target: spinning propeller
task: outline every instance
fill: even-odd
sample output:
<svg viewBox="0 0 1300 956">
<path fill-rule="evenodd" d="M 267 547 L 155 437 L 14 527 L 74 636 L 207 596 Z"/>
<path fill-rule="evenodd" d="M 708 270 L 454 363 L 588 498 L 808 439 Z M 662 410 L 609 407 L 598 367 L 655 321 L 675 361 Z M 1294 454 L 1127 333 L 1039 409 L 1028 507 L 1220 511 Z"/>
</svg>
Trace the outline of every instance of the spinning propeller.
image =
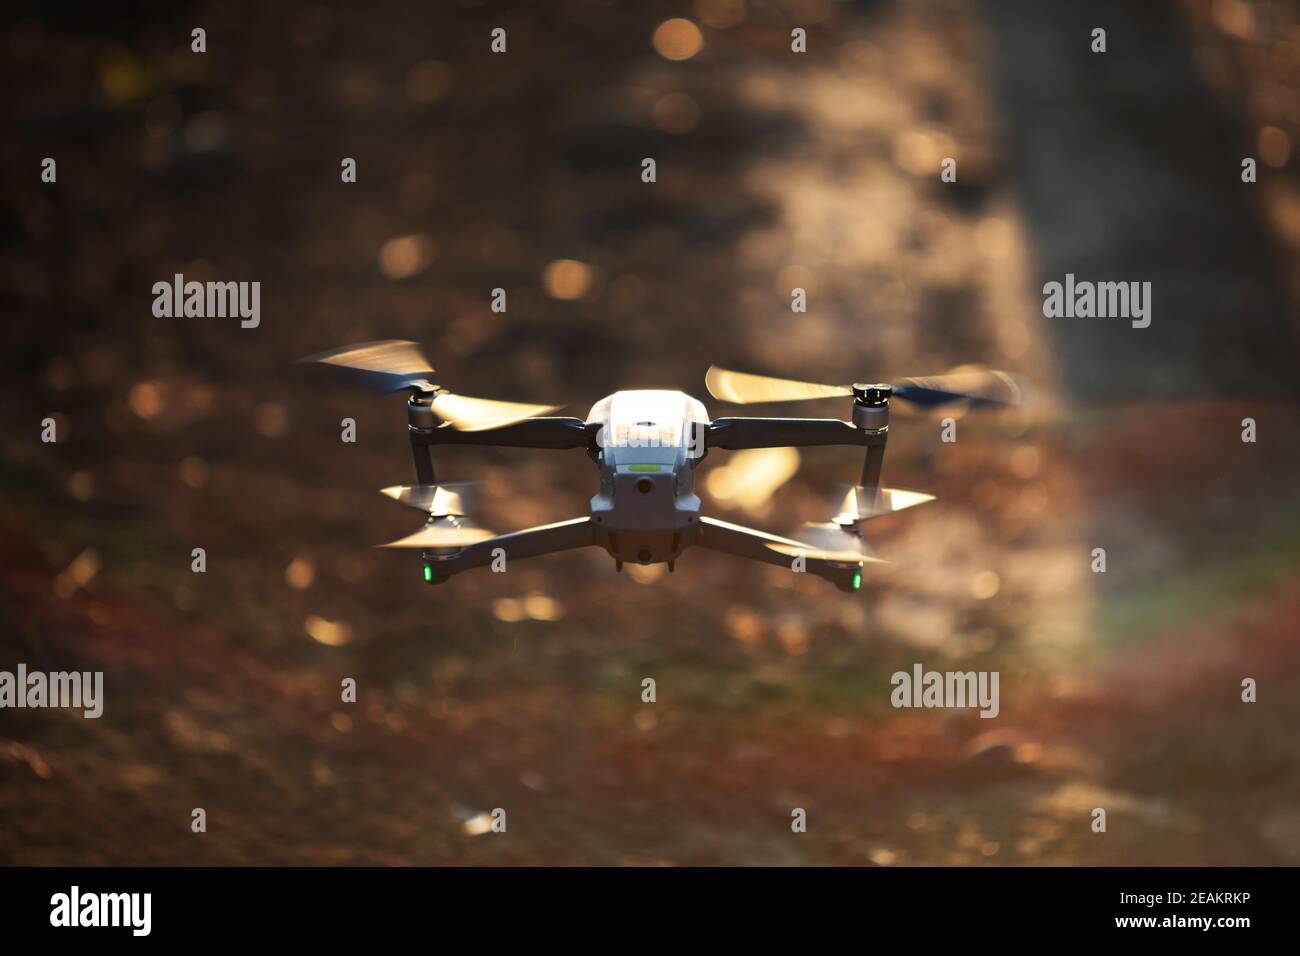
<svg viewBox="0 0 1300 956">
<path fill-rule="evenodd" d="M 450 392 L 433 383 L 434 369 L 418 343 L 408 341 L 384 340 L 326 351 L 300 360 L 324 365 L 340 372 L 350 382 L 380 393 L 390 393 L 409 389 L 418 394 L 432 395 L 429 404 L 436 416 L 461 431 L 480 431 L 498 428 L 555 411 L 559 406 L 526 404 L 475 398 Z"/>
<path fill-rule="evenodd" d="M 830 518 L 830 522 L 842 525 L 854 525 L 866 520 L 906 509 L 934 500 L 935 496 L 927 493 L 900 489 L 886 488 L 875 490 L 859 486 L 844 486 L 844 492 L 837 497 L 834 512 Z"/>
<path fill-rule="evenodd" d="M 944 374 L 915 378 L 906 378 L 892 386 L 892 397 L 923 407 L 935 406 L 958 401 L 989 405 L 1015 405 L 1021 400 L 1021 389 L 1015 379 L 1007 373 L 978 366 L 963 366 Z M 862 386 L 819 384 L 732 371 L 712 365 L 706 374 L 706 388 L 715 399 L 740 404 L 809 400 L 834 397 L 853 397 Z"/>
<path fill-rule="evenodd" d="M 775 552 L 792 557 L 800 556 L 825 561 L 849 563 L 887 563 L 871 554 L 860 531 L 853 527 L 829 523 L 805 523 L 798 532 L 802 541 L 770 542 L 766 546 Z"/>
<path fill-rule="evenodd" d="M 381 493 L 400 503 L 425 513 L 429 519 L 428 523 L 417 532 L 381 546 L 391 548 L 456 549 L 493 537 L 494 533 L 477 525 L 470 516 L 477 506 L 480 495 L 481 482 L 468 481 L 431 485 L 392 486 L 381 489 Z"/>
<path fill-rule="evenodd" d="M 882 564 L 882 559 L 875 558 L 869 551 L 860 524 L 870 519 L 899 511 L 934 500 L 935 496 L 921 492 L 885 488 L 874 491 L 860 486 L 848 486 L 834 499 L 833 512 L 829 520 L 824 522 L 804 522 L 794 536 L 805 545 L 798 547 L 787 544 L 768 544 L 769 548 L 782 554 L 799 555 L 833 561 L 862 561 Z"/>
<path fill-rule="evenodd" d="M 431 517 L 458 516 L 463 517 L 473 514 L 477 509 L 481 496 L 482 481 L 464 481 L 426 485 L 392 486 L 381 489 L 381 493 L 404 505 L 426 513 Z"/>
</svg>

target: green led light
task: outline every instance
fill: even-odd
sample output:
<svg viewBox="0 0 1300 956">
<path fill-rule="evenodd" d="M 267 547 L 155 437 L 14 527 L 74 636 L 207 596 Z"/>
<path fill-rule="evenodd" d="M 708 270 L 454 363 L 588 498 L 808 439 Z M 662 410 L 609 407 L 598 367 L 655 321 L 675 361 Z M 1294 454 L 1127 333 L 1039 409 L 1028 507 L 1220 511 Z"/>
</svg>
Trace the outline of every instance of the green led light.
<svg viewBox="0 0 1300 956">
<path fill-rule="evenodd" d="M 636 472 L 657 472 L 661 470 L 661 466 L 657 464 L 633 464 L 628 466 L 629 471 Z"/>
<path fill-rule="evenodd" d="M 862 576 L 860 572 L 854 574 L 852 581 L 852 590 L 856 592 L 861 588 Z"/>
<path fill-rule="evenodd" d="M 431 582 L 433 577 L 433 573 L 431 565 L 426 564 L 424 567 L 424 580 L 427 582 Z"/>
</svg>

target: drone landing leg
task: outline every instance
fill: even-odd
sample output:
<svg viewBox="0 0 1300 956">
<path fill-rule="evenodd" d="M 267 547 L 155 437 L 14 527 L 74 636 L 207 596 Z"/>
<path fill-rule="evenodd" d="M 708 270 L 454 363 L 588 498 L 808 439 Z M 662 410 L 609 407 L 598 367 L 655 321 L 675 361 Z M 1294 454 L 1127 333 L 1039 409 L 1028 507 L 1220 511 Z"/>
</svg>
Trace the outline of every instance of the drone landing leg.
<svg viewBox="0 0 1300 956">
<path fill-rule="evenodd" d="M 874 511 L 878 503 L 881 473 L 888 435 L 890 386 L 886 385 L 855 386 L 854 390 L 856 398 L 853 411 L 853 423 L 861 430 L 867 446 L 859 484 L 863 487 L 866 501 L 861 504 Z"/>
<path fill-rule="evenodd" d="M 887 433 L 882 433 L 877 444 L 868 445 L 859 484 L 867 491 L 863 492 L 868 498 L 867 504 L 874 509 L 876 505 L 876 500 L 880 486 L 880 478 L 886 445 Z"/>
<path fill-rule="evenodd" d="M 431 446 L 412 443 L 412 449 L 417 477 L 419 485 L 436 485 L 436 478 Z"/>
</svg>

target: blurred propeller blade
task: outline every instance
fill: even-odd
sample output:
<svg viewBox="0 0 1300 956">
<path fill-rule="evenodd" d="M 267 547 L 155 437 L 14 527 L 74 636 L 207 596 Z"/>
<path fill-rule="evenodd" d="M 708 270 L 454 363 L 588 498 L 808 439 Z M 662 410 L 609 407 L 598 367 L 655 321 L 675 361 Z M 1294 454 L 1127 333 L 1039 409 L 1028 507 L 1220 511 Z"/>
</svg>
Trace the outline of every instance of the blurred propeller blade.
<svg viewBox="0 0 1300 956">
<path fill-rule="evenodd" d="M 467 481 L 432 485 L 392 486 L 381 489 L 381 493 L 403 504 L 436 517 L 449 516 L 467 516 L 475 513 L 479 500 L 482 483 L 478 481 Z"/>
<path fill-rule="evenodd" d="M 740 404 L 802 400 L 832 397 L 852 396 L 851 387 L 818 384 L 737 372 L 711 366 L 705 376 L 706 388 L 715 399 Z"/>
<path fill-rule="evenodd" d="M 855 551 L 830 552 L 818 550 L 809 545 L 796 544 L 790 545 L 775 543 L 768 543 L 767 547 L 771 550 L 790 557 L 801 557 L 834 562 L 847 563 L 853 563 L 863 560 Z"/>
<path fill-rule="evenodd" d="M 880 488 L 873 494 L 871 490 L 862 486 L 846 486 L 829 521 L 842 525 L 850 525 L 879 516 L 896 512 L 934 500 L 935 496 L 927 493 L 900 489 Z"/>
<path fill-rule="evenodd" d="M 838 562 L 887 563 L 870 554 L 862 537 L 838 524 L 828 523 L 806 523 L 802 525 L 799 534 L 800 540 L 781 543 L 768 543 L 768 547 L 776 552 L 790 556 L 802 555 L 809 558 Z"/>
<path fill-rule="evenodd" d="M 466 519 L 459 517 L 444 516 L 434 518 L 422 529 L 405 537 L 379 546 L 386 548 L 456 549 L 494 537 L 493 532 L 478 527 Z"/>
<path fill-rule="evenodd" d="M 930 407 L 958 401 L 969 401 L 976 404 L 988 404 L 1015 405 L 1020 403 L 1022 395 L 1021 387 L 1013 377 L 1007 373 L 972 365 L 960 367 L 944 374 L 904 379 L 893 387 L 893 397 L 924 407 Z"/>
<path fill-rule="evenodd" d="M 436 415 L 460 431 L 480 431 L 503 427 L 533 417 L 545 415 L 561 407 L 552 405 L 534 405 L 474 398 L 447 392 L 439 392 L 432 401 L 432 409 Z"/>
<path fill-rule="evenodd" d="M 434 369 L 418 343 L 399 340 L 382 340 L 330 350 L 301 359 L 301 363 L 315 363 L 332 367 L 346 373 L 349 379 L 363 386 L 382 392 L 395 392 L 419 383 L 428 383 Z"/>
<path fill-rule="evenodd" d="M 1022 402 L 1023 390 L 1017 379 L 1007 373 L 970 364 L 936 376 L 906 378 L 892 387 L 892 396 L 925 408 L 960 401 L 983 405 L 1015 405 Z M 764 402 L 777 402 L 853 396 L 852 386 L 827 385 L 737 372 L 711 366 L 704 378 L 709 392 L 715 399 L 742 404 Z"/>
</svg>

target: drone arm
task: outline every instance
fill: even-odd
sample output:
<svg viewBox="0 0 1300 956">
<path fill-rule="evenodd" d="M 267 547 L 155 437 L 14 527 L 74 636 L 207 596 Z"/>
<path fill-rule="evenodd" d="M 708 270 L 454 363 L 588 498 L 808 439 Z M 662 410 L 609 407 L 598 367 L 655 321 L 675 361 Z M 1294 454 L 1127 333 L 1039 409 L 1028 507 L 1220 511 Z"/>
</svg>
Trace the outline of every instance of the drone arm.
<svg viewBox="0 0 1300 956">
<path fill-rule="evenodd" d="M 508 562 L 588 546 L 595 544 L 590 517 L 581 517 L 546 525 L 495 536 L 466 546 L 446 555 L 430 552 L 425 553 L 426 560 L 432 567 L 436 576 L 445 577 L 472 568 L 489 565 L 501 555 Z"/>
<path fill-rule="evenodd" d="M 737 449 L 842 445 L 863 446 L 869 443 L 862 430 L 847 422 L 834 419 L 813 419 L 744 417 L 716 419 L 708 425 L 705 438 L 706 446 L 727 449 Z"/>
<path fill-rule="evenodd" d="M 753 529 L 706 517 L 700 517 L 701 527 L 697 544 L 702 547 L 761 562 L 793 569 L 794 559 L 767 546 L 773 544 L 789 547 L 808 547 L 789 539 Z M 852 590 L 850 583 L 856 574 L 860 573 L 861 564 L 835 563 L 807 556 L 804 560 L 807 571 L 834 583 L 843 590 Z"/>
<path fill-rule="evenodd" d="M 740 449 L 778 447 L 799 447 L 841 445 L 865 447 L 865 456 L 859 484 L 866 489 L 867 499 L 873 503 L 877 495 L 888 432 L 888 399 L 873 389 L 869 404 L 861 401 L 854 403 L 853 423 L 835 419 L 751 418 L 724 418 L 715 420 L 708 425 L 705 438 L 706 448 Z"/>
<path fill-rule="evenodd" d="M 501 427 L 474 431 L 464 431 L 448 426 L 429 428 L 411 427 L 410 434 L 413 445 L 431 446 L 448 444 L 553 449 L 590 448 L 592 439 L 585 421 L 573 417 L 536 417 Z"/>
</svg>

